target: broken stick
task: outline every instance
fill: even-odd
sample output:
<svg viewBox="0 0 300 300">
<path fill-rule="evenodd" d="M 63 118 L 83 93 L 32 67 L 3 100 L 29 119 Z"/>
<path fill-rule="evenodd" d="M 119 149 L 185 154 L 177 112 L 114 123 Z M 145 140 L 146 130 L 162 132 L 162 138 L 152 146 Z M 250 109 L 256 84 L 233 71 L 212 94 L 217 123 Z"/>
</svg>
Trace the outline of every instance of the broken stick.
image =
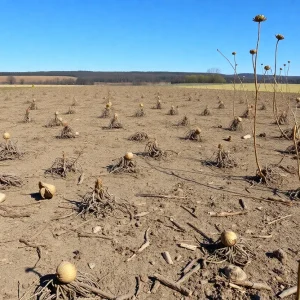
<svg viewBox="0 0 300 300">
<path fill-rule="evenodd" d="M 156 279 L 166 286 L 180 293 L 185 296 L 190 296 L 192 295 L 192 291 L 184 287 L 183 287 L 179 284 L 178 283 L 166 278 L 161 275 L 157 273 L 155 273 L 154 276 Z"/>
<path fill-rule="evenodd" d="M 230 216 L 243 215 L 249 213 L 246 211 L 242 211 L 238 212 L 218 212 L 220 213 L 214 212 L 208 212 L 209 215 L 213 217 L 225 217 Z"/>
<path fill-rule="evenodd" d="M 131 261 L 137 254 L 142 252 L 144 250 L 150 245 L 149 235 L 150 227 L 146 230 L 144 240 L 144 242 L 141 246 L 131 257 L 127 259 L 127 261 Z"/>
</svg>

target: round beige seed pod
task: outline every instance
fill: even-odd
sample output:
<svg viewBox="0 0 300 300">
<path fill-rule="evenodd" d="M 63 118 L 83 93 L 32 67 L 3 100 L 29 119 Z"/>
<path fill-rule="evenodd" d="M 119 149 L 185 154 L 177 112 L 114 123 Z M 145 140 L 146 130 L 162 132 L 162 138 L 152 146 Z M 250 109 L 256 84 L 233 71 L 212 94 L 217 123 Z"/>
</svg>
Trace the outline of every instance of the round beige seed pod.
<svg viewBox="0 0 300 300">
<path fill-rule="evenodd" d="M 65 261 L 62 261 L 58 266 L 56 270 L 56 275 L 58 280 L 62 283 L 70 283 L 76 279 L 77 274 L 77 270 L 75 265 L 69 262 Z"/>
<path fill-rule="evenodd" d="M 57 110 L 55 113 L 56 116 L 59 114 Z"/>
<path fill-rule="evenodd" d="M 133 153 L 131 152 L 127 152 L 124 157 L 125 157 L 126 160 L 132 160 L 133 158 Z"/>
<path fill-rule="evenodd" d="M 10 138 L 10 134 L 7 132 L 6 131 L 3 135 L 3 137 L 5 140 L 9 140 Z"/>
<path fill-rule="evenodd" d="M 197 134 L 200 134 L 201 132 L 201 130 L 198 126 L 195 130 L 196 135 Z"/>
<path fill-rule="evenodd" d="M 224 231 L 223 231 L 221 235 L 221 241 L 224 246 L 229 247 L 234 246 L 237 242 L 237 234 L 235 232 L 228 230 Z"/>
<path fill-rule="evenodd" d="M 56 191 L 56 187 L 54 185 L 45 183 L 40 181 L 39 184 L 40 194 L 43 199 L 50 199 L 55 195 Z"/>
<path fill-rule="evenodd" d="M 233 265 L 229 265 L 224 268 L 224 273 L 229 280 L 234 281 L 244 281 L 247 279 L 247 275 L 240 267 Z"/>
<path fill-rule="evenodd" d="M 238 122 L 242 122 L 243 119 L 241 117 L 237 117 Z"/>
<path fill-rule="evenodd" d="M 140 106 L 141 108 L 144 107 L 143 103 L 140 103 Z"/>
</svg>

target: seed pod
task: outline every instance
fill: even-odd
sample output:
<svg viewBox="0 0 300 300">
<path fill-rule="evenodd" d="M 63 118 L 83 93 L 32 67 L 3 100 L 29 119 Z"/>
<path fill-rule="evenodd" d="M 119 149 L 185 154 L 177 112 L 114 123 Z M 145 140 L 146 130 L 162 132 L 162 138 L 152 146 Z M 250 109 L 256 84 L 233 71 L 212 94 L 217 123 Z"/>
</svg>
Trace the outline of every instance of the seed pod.
<svg viewBox="0 0 300 300">
<path fill-rule="evenodd" d="M 39 184 L 40 194 L 43 199 L 50 199 L 55 195 L 56 191 L 56 189 L 54 185 L 45 183 L 40 181 Z"/>
<path fill-rule="evenodd" d="M 195 132 L 196 134 L 200 134 L 201 133 L 201 129 L 197 127 L 195 130 Z"/>
<path fill-rule="evenodd" d="M 69 262 L 65 261 L 62 261 L 58 266 L 56 270 L 56 275 L 58 280 L 62 283 L 70 283 L 75 280 L 77 275 L 77 271 L 75 265 Z"/>
<path fill-rule="evenodd" d="M 126 160 L 132 160 L 133 158 L 133 153 L 131 152 L 127 152 L 124 157 Z"/>
<path fill-rule="evenodd" d="M 6 131 L 3 135 L 3 137 L 5 140 L 9 140 L 10 138 L 10 134 L 7 132 Z"/>
<path fill-rule="evenodd" d="M 221 241 L 224 246 L 229 247 L 234 246 L 237 242 L 237 237 L 236 233 L 232 231 L 226 230 L 227 231 L 223 231 L 221 235 Z"/>
</svg>

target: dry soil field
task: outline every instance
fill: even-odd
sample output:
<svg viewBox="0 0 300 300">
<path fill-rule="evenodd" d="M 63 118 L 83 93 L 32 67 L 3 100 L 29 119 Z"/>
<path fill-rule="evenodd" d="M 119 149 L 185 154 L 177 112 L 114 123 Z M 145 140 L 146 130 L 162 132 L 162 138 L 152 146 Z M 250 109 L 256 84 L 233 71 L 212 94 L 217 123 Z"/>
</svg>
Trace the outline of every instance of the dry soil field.
<svg viewBox="0 0 300 300">
<path fill-rule="evenodd" d="M 0 299 L 28 299 L 42 276 L 55 273 L 57 265 L 63 260 L 73 262 L 79 271 L 93 275 L 98 287 L 109 294 L 109 299 L 262 299 L 276 299 L 279 292 L 296 284 L 299 255 L 299 203 L 283 195 L 285 191 L 299 187 L 296 171 L 297 164 L 292 154 L 284 156 L 280 153 L 293 143 L 281 138 L 272 116 L 272 94 L 260 93 L 260 104 L 265 103 L 267 110 L 258 110 L 258 134 L 266 133 L 257 139 L 261 165 L 279 164 L 275 170 L 284 183 L 276 189 L 248 181 L 246 177 L 255 175 L 256 169 L 252 143 L 253 139 L 240 139 L 244 134 L 251 134 L 252 119 L 243 119 L 243 132 L 227 131 L 232 118 L 231 105 L 234 92 L 167 87 L 126 87 L 75 87 L 45 87 L 6 89 L 0 90 L 0 132 L 8 131 L 24 155 L 20 159 L 0 161 L 0 178 L 5 174 L 13 174 L 22 178 L 24 186 L 5 189 L 6 201 L 0 204 L 0 225 L 1 229 L 0 250 Z M 232 230 L 238 234 L 238 241 L 226 258 L 236 261 L 246 259 L 249 263 L 243 268 L 251 282 L 263 282 L 269 286 L 270 290 L 231 286 L 221 276 L 227 261 L 217 264 L 210 261 L 215 253 L 214 261 L 220 261 L 221 244 L 216 244 L 223 230 Z M 105 216 L 77 215 L 83 196 L 94 189 L 94 183 L 99 176 L 112 198 L 100 207 Z M 83 184 L 77 185 L 80 172 L 68 174 L 67 178 L 54 178 L 44 173 L 64 151 L 67 158 L 76 157 L 83 152 L 78 161 L 85 175 Z M 144 132 L 157 140 L 161 149 L 168 154 L 161 160 L 142 156 L 147 142 L 128 141 L 128 137 L 137 132 Z M 128 151 L 133 152 L 138 172 L 114 174 L 106 170 Z M 43 127 L 54 117 L 55 110 L 80 135 L 73 139 L 58 139 L 62 126 L 47 128 Z M 206 162 L 214 161 L 219 142 L 238 164 L 233 169 L 222 169 Z M 157 274 L 175 282 L 185 273 L 189 274 L 180 285 L 185 293 L 193 292 L 190 298 L 162 284 L 152 290 Z M 118 113 L 123 129 L 102 129 L 110 123 L 110 118 L 100 118 L 110 93 L 112 111 Z M 38 193 L 38 181 L 54 184 L 58 190 L 51 200 L 42 200 Z M 246 108 L 246 100 L 253 104 L 253 92 L 239 92 L 236 101 L 237 114 L 242 115 Z M 202 142 L 184 140 L 188 131 L 197 127 L 201 128 Z M 29 112 L 33 122 L 23 123 L 25 111 L 34 97 L 38 108 Z M 190 126 L 173 126 L 185 116 L 189 118 Z M 226 217 L 214 217 L 212 213 L 235 212 L 240 214 Z M 135 117 L 140 103 L 144 104 L 145 117 Z M 239 258 L 238 250 L 243 249 L 242 242 L 247 245 L 246 252 L 250 256 Z M 65 114 L 76 97 L 75 114 Z M 168 115 L 171 105 L 178 106 L 178 115 Z M 174 263 L 168 265 L 163 254 L 168 251 Z M 139 253 L 138 249 L 145 243 L 145 232 L 150 245 Z M 286 109 L 286 100 L 279 96 L 280 110 Z M 161 97 L 162 109 L 156 109 L 157 95 Z M 207 105 L 211 112 L 210 116 L 200 115 Z M 295 95 L 290 94 L 292 107 L 296 106 Z M 182 243 L 196 246 L 192 250 L 182 247 Z M 81 299 L 103 299 L 92 295 Z M 187 268 L 196 267 L 193 274 L 188 273 Z M 226 108 L 218 109 L 220 99 Z M 138 281 L 139 285 L 138 296 L 134 297 Z M 230 134 L 232 142 L 224 141 Z M 127 297 L 115 298 L 130 293 Z M 292 127 L 291 123 L 282 129 Z"/>
</svg>

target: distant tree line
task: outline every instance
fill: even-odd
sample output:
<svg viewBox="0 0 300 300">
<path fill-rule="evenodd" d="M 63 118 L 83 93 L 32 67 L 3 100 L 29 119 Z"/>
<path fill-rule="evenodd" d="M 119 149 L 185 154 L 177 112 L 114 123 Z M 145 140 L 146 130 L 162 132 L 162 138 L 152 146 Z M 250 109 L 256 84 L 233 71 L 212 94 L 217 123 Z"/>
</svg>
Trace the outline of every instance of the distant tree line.
<svg viewBox="0 0 300 300">
<path fill-rule="evenodd" d="M 174 84 L 179 83 L 232 83 L 234 79 L 234 75 L 226 75 L 217 73 L 219 69 L 210 69 L 205 73 L 179 72 L 139 72 L 135 71 L 131 72 L 103 72 L 81 71 L 61 71 L 39 72 L 0 72 L 0 76 L 7 76 L 7 82 L 13 84 L 22 84 L 22 82 L 15 82 L 13 76 L 53 76 L 53 79 L 39 82 L 31 82 L 37 84 L 66 84 L 71 85 L 75 84 L 80 85 L 88 85 L 96 83 L 115 83 L 132 84 L 137 85 L 147 83 L 160 83 L 162 82 Z M 240 80 L 245 83 L 253 83 L 253 74 L 249 73 L 242 74 L 238 74 L 239 79 L 235 78 L 237 83 Z M 282 77 L 281 79 L 277 78 L 279 82 L 284 82 L 288 81 L 289 84 L 300 83 L 300 76 L 289 76 L 288 78 Z M 63 76 L 74 77 L 74 79 L 66 78 L 56 78 L 59 76 Z M 259 81 L 263 81 L 263 76 L 261 75 L 257 77 Z M 30 79 L 26 78 L 26 83 L 30 83 Z"/>
</svg>

